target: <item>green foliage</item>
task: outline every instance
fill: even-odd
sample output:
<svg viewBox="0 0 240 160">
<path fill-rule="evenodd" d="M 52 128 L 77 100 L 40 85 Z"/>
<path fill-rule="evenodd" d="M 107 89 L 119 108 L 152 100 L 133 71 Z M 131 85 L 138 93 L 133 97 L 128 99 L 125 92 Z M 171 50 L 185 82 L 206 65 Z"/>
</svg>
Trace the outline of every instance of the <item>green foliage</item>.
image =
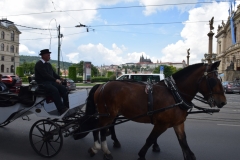
<svg viewBox="0 0 240 160">
<path fill-rule="evenodd" d="M 80 75 L 81 77 L 83 74 L 83 61 L 78 62 L 80 63 L 74 64 L 73 63 L 72 67 L 76 67 L 76 73 Z"/>
<path fill-rule="evenodd" d="M 107 77 L 92 77 L 91 80 L 92 83 L 97 82 L 105 82 L 109 81 L 109 78 Z"/>
<path fill-rule="evenodd" d="M 116 80 L 116 75 L 114 74 L 110 76 L 109 79 L 110 80 Z"/>
<path fill-rule="evenodd" d="M 164 68 L 164 73 L 165 77 L 166 77 L 170 76 L 176 72 L 177 72 L 177 71 L 176 67 L 164 65 L 163 64 Z M 160 73 L 160 66 L 159 66 L 155 68 L 153 72 L 154 73 Z"/>
<path fill-rule="evenodd" d="M 23 68 L 24 75 L 25 74 L 30 74 L 28 75 L 34 74 L 35 70 L 34 72 L 35 63 L 31 62 L 25 62 L 19 65 Z"/>
<path fill-rule="evenodd" d="M 32 56 L 20 55 L 20 65 L 21 65 L 25 62 L 30 63 L 34 63 L 34 64 L 42 57 L 36 56 Z M 65 69 L 71 66 L 72 66 L 73 63 L 67 62 L 60 62 L 60 67 L 61 69 Z M 53 66 L 54 63 L 56 67 L 58 63 L 58 61 L 56 60 L 50 60 L 50 62 Z"/>
<path fill-rule="evenodd" d="M 92 63 L 91 68 L 91 76 L 95 76 L 93 77 L 98 76 L 98 70 Z"/>
<path fill-rule="evenodd" d="M 28 82 L 28 77 L 24 76 L 26 77 L 20 77 L 22 80 L 22 82 Z"/>
<path fill-rule="evenodd" d="M 104 77 L 108 77 L 108 78 L 114 74 L 115 73 L 111 71 L 107 71 L 106 76 Z"/>
<path fill-rule="evenodd" d="M 24 75 L 23 67 L 20 67 L 20 66 L 16 68 L 16 73 L 19 77 L 23 77 Z"/>
<path fill-rule="evenodd" d="M 83 82 L 83 77 L 82 76 L 80 77 L 76 77 L 76 82 Z"/>
<path fill-rule="evenodd" d="M 71 79 L 75 82 L 76 82 L 76 67 L 69 67 L 68 77 Z"/>
</svg>

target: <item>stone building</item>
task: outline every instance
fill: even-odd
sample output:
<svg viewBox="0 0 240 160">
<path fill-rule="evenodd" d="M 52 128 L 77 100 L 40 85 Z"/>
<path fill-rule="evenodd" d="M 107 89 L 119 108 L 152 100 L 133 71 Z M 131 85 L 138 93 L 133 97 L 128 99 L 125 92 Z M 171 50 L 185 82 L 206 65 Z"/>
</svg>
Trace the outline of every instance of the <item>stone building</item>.
<svg viewBox="0 0 240 160">
<path fill-rule="evenodd" d="M 221 60 L 221 63 L 219 67 L 219 73 L 223 73 L 224 75 L 223 81 L 224 80 L 232 80 L 235 78 L 240 76 L 240 5 L 237 5 L 237 10 L 232 12 L 233 15 L 234 13 L 233 20 L 233 27 L 234 25 L 233 34 L 235 36 L 232 36 L 231 26 L 230 19 L 230 15 L 228 18 L 227 22 L 222 21 L 222 24 L 218 26 L 218 30 L 216 35 L 217 41 L 217 60 Z M 236 43 L 234 45 L 232 38 L 233 37 Z M 232 64 L 230 63 L 233 62 Z"/>
<path fill-rule="evenodd" d="M 7 74 L 11 75 L 15 74 L 16 67 L 19 66 L 19 36 L 21 33 L 18 29 L 14 24 L 14 23 L 6 19 L 1 19 L 0 22 L 0 70 L 1 74 Z"/>
</svg>

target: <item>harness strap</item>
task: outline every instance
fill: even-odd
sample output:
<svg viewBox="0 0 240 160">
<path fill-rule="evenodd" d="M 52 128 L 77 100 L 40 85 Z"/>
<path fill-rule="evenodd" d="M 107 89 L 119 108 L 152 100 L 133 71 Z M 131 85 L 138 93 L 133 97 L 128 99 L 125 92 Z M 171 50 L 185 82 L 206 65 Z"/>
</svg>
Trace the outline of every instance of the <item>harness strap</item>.
<svg viewBox="0 0 240 160">
<path fill-rule="evenodd" d="M 145 91 L 148 96 L 148 103 L 147 101 L 148 110 L 147 115 L 150 117 L 152 125 L 153 123 L 153 117 L 152 114 L 153 116 L 152 110 L 153 112 L 153 94 L 152 96 L 153 91 L 153 87 L 151 82 L 149 81 L 147 81 Z"/>
</svg>

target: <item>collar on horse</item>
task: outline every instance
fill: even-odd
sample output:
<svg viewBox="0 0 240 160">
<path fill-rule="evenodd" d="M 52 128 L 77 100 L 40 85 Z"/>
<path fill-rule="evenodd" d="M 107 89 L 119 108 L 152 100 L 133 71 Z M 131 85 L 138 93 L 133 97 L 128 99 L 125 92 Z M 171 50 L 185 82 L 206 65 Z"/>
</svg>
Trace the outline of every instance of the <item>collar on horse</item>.
<svg viewBox="0 0 240 160">
<path fill-rule="evenodd" d="M 179 105 L 181 109 L 188 110 L 193 108 L 194 106 L 194 104 L 192 103 L 190 104 L 185 101 L 184 100 L 179 93 L 179 92 L 177 88 L 176 84 L 172 76 L 165 78 L 164 81 L 165 85 L 170 89 L 174 98 L 176 102 L 177 103 L 181 103 L 181 105 Z"/>
</svg>

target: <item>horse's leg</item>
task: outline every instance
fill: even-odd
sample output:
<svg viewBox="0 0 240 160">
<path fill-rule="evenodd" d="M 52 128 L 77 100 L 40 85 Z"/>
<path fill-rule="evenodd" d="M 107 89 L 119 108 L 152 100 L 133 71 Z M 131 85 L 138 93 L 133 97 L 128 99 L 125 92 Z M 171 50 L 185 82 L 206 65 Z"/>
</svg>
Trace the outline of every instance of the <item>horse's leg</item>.
<svg viewBox="0 0 240 160">
<path fill-rule="evenodd" d="M 184 129 L 184 123 L 183 123 L 179 125 L 174 127 L 175 132 L 177 136 L 179 142 L 182 149 L 183 154 L 184 158 L 184 160 L 196 160 L 196 158 L 194 154 L 190 149 L 187 143 L 186 136 Z"/>
<path fill-rule="evenodd" d="M 138 160 L 146 160 L 145 157 L 147 151 L 151 145 L 155 142 L 156 142 L 157 138 L 165 131 L 167 130 L 167 127 L 163 126 L 165 127 L 161 126 L 162 127 L 158 126 L 155 125 L 153 129 L 147 139 L 146 142 L 139 152 L 138 154 L 139 156 Z"/>
<path fill-rule="evenodd" d="M 160 152 L 160 148 L 158 144 L 157 145 L 157 140 L 156 140 L 153 145 L 152 147 L 152 151 L 155 152 Z"/>
<path fill-rule="evenodd" d="M 111 138 L 114 142 L 113 143 L 113 147 L 117 148 L 121 148 L 121 145 L 116 136 L 115 130 L 115 126 L 111 126 L 109 129 L 111 134 Z M 115 117 L 115 119 L 112 124 L 116 124 L 115 123 L 117 119 Z"/>
<path fill-rule="evenodd" d="M 100 131 L 101 139 L 101 146 L 102 150 L 104 153 L 104 159 L 107 160 L 112 160 L 113 158 L 110 151 L 109 150 L 107 145 L 106 136 L 107 129 L 103 129 Z"/>
<path fill-rule="evenodd" d="M 89 153 L 92 158 L 98 151 L 99 150 L 101 149 L 101 146 L 99 142 L 99 131 L 93 131 L 94 142 L 94 146 L 90 148 L 89 147 L 88 153 Z"/>
</svg>

